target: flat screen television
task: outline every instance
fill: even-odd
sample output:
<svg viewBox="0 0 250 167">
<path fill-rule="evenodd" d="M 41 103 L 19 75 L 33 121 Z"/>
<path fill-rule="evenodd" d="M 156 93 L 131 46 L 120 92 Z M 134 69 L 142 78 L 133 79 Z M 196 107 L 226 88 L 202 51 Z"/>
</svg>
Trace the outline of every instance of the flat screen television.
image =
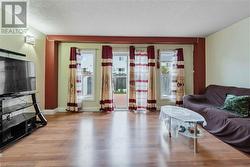
<svg viewBox="0 0 250 167">
<path fill-rule="evenodd" d="M 35 67 L 34 63 L 30 61 L 20 60 L 12 58 L 6 57 L 0 57 L 0 96 L 4 96 L 14 94 L 19 94 L 21 93 L 35 91 L 36 89 L 36 82 Z"/>
</svg>

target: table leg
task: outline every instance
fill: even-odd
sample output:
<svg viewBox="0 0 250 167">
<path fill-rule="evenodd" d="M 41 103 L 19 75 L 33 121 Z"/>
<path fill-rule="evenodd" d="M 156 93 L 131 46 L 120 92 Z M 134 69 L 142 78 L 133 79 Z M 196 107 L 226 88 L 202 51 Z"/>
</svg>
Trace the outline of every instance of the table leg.
<svg viewBox="0 0 250 167">
<path fill-rule="evenodd" d="M 197 123 L 195 123 L 194 126 L 194 153 L 197 153 L 197 146 L 198 148 L 197 143 Z"/>
<path fill-rule="evenodd" d="M 169 128 L 168 126 L 169 130 L 169 137 L 171 137 L 171 120 L 172 122 L 171 117 L 169 117 Z"/>
</svg>

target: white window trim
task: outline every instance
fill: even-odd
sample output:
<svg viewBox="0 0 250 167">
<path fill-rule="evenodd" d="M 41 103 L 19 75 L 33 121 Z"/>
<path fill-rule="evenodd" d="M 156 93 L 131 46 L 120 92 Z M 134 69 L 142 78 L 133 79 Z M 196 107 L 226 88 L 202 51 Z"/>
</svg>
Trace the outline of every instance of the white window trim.
<svg viewBox="0 0 250 167">
<path fill-rule="evenodd" d="M 95 86 L 96 70 L 96 53 L 97 55 L 96 49 L 81 49 L 81 54 L 82 52 L 87 53 L 92 53 L 93 55 L 93 83 L 91 88 L 92 90 L 92 97 L 85 98 L 88 96 L 82 96 L 82 101 L 94 102 L 96 98 Z"/>
</svg>

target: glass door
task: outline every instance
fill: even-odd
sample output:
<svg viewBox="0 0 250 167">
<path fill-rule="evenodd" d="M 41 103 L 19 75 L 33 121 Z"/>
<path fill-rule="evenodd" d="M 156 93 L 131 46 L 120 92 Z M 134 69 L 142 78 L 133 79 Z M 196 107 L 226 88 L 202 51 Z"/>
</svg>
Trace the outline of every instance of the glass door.
<svg viewBox="0 0 250 167">
<path fill-rule="evenodd" d="M 115 110 L 127 110 L 128 108 L 128 52 L 113 52 L 113 66 L 112 70 L 113 90 L 113 97 Z"/>
</svg>

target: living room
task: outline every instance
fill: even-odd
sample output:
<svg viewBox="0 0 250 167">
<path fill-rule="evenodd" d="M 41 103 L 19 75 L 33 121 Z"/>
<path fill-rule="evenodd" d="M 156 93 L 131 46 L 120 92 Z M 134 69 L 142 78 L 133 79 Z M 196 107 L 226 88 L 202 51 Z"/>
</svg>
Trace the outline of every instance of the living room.
<svg viewBox="0 0 250 167">
<path fill-rule="evenodd" d="M 39 166 L 43 167 L 54 166 L 185 166 L 250 166 L 250 34 L 250 0 L 245 0 L 181 0 L 177 1 L 145 0 L 104 1 L 76 0 L 72 1 L 62 0 L 50 0 L 23 1 L 1 0 L 0 68 L 1 129 L 0 134 L 0 166 Z"/>
</svg>

